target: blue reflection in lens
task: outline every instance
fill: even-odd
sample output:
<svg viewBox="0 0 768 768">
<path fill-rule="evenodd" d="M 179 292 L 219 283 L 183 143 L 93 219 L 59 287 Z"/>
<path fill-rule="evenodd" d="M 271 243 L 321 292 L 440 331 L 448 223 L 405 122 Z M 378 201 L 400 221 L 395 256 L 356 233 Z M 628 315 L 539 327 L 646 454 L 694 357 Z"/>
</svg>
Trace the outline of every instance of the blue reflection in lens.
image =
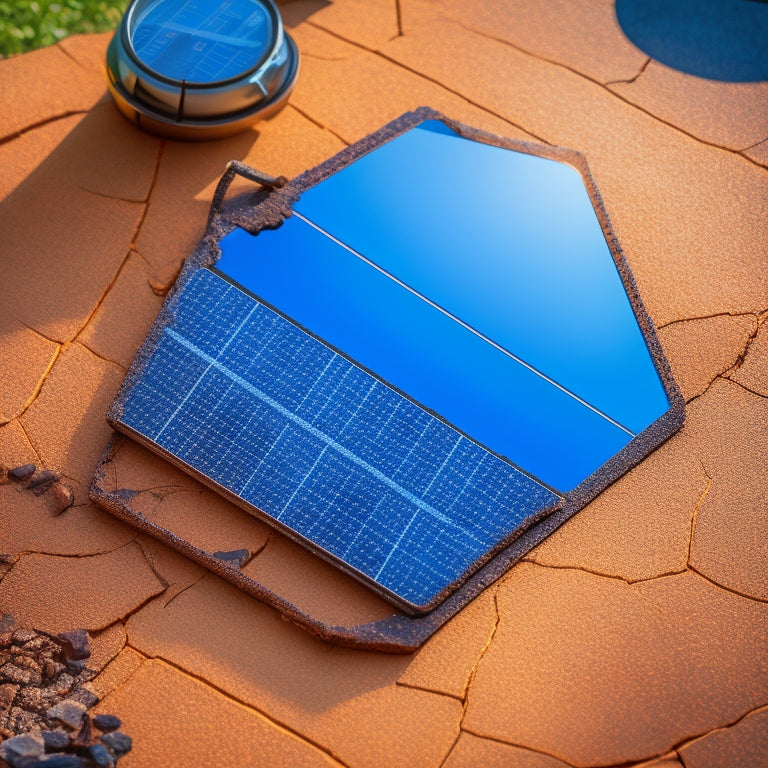
<svg viewBox="0 0 768 768">
<path fill-rule="evenodd" d="M 140 60 L 157 73 L 169 79 L 191 83 L 207 83 L 227 80 L 241 75 L 257 66 L 269 50 L 273 30 L 269 14 L 259 0 L 229 0 L 223 3 L 209 2 L 205 0 L 165 0 L 152 4 L 138 15 L 132 26 L 131 35 L 133 48 Z"/>
</svg>

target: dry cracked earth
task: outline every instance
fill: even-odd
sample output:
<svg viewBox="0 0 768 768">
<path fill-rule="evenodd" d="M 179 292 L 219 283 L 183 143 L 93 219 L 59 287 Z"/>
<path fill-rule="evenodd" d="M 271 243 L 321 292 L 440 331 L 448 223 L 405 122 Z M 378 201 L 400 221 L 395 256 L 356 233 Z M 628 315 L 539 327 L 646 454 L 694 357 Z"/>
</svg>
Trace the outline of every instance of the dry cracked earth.
<svg viewBox="0 0 768 768">
<path fill-rule="evenodd" d="M 28 464 L 57 474 L 60 491 L 35 493 L 25 481 L 0 484 L 0 612 L 13 614 L 18 624 L 52 634 L 82 628 L 91 634 L 94 710 L 118 716 L 135 745 L 120 766 L 444 766 L 754 768 L 768 765 L 768 257 L 768 82 L 721 82 L 686 74 L 651 58 L 626 38 L 610 0 L 471 2 L 455 0 L 296 0 L 280 7 L 302 54 L 302 73 L 289 105 L 274 119 L 232 139 L 192 145 L 145 136 L 120 117 L 106 96 L 103 63 L 108 36 L 73 37 L 56 46 L 0 62 L 0 201 L 2 285 L 0 308 L 0 462 L 10 469 Z M 238 158 L 270 174 L 296 175 L 402 113 L 423 104 L 492 133 L 575 148 L 585 154 L 688 406 L 684 429 L 526 557 L 412 655 L 391 655 L 332 647 L 285 622 L 271 609 L 88 502 L 88 486 L 111 433 L 103 416 L 182 262 L 203 232 L 212 191 L 228 159 Z M 326 575 L 311 595 L 301 595 L 318 567 L 313 559 L 259 525 L 234 535 L 190 480 L 168 481 L 154 458 L 128 456 L 124 468 L 149 505 L 168 510 L 186 497 L 212 550 L 248 549 L 246 569 L 327 617 L 373 615 L 385 609 L 343 578 Z M 462 179 L 456 194 L 473 194 L 472 183 Z"/>
</svg>

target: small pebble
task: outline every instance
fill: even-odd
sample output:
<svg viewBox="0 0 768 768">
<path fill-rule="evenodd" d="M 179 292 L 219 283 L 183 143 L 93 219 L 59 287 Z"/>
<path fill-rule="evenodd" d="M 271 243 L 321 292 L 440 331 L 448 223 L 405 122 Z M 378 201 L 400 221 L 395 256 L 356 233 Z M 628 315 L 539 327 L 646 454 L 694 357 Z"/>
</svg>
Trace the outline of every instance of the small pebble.
<svg viewBox="0 0 768 768">
<path fill-rule="evenodd" d="M 24 764 L 24 768 L 85 768 L 86 762 L 75 754 L 63 754 L 59 753 L 46 755 L 30 764 Z"/>
<path fill-rule="evenodd" d="M 41 757 L 44 753 L 44 742 L 41 736 L 26 733 L 8 739 L 0 745 L 0 757 L 16 768 L 29 761 L 33 758 Z"/>
<path fill-rule="evenodd" d="M 107 750 L 104 746 L 97 744 L 89 747 L 89 755 L 93 762 L 101 768 L 114 768 L 115 764 L 115 760 L 111 754 Z"/>
<path fill-rule="evenodd" d="M 0 462 L 0 485 L 8 482 L 8 468 Z"/>
<path fill-rule="evenodd" d="M 68 661 L 74 661 L 83 660 L 89 658 L 91 654 L 90 647 L 90 639 L 88 633 L 82 629 L 59 634 L 57 638 L 62 644 L 65 657 Z"/>
<path fill-rule="evenodd" d="M 49 490 L 58 479 L 58 474 L 51 470 L 43 470 L 32 478 L 27 485 L 27 489 L 32 491 L 37 497 Z"/>
<path fill-rule="evenodd" d="M 58 515 L 73 506 L 74 502 L 74 490 L 68 485 L 60 481 L 52 487 L 52 493 L 55 509 L 54 514 Z"/>
<path fill-rule="evenodd" d="M 118 717 L 108 714 L 98 714 L 93 719 L 93 725 L 103 733 L 108 733 L 119 729 L 122 723 Z"/>
<path fill-rule="evenodd" d="M 70 743 L 70 739 L 68 735 L 61 731 L 44 731 L 42 735 L 46 752 L 54 752 L 64 750 Z"/>
<path fill-rule="evenodd" d="M 132 747 L 132 740 L 130 736 L 119 731 L 109 732 L 100 737 L 103 744 L 115 752 L 118 757 L 128 753 Z"/>
<path fill-rule="evenodd" d="M 8 470 L 8 475 L 12 480 L 19 481 L 23 480 L 34 474 L 36 467 L 34 464 L 27 464 Z"/>
<path fill-rule="evenodd" d="M 29 642 L 37 637 L 37 633 L 31 630 L 23 628 L 18 628 L 13 634 L 13 641 L 18 644 L 24 644 Z"/>
<path fill-rule="evenodd" d="M 228 565 L 241 568 L 248 559 L 250 553 L 248 549 L 237 549 L 239 550 L 227 551 L 218 551 L 213 553 L 213 556 L 223 561 Z"/>
<path fill-rule="evenodd" d="M 86 707 L 79 702 L 68 699 L 57 704 L 46 712 L 46 717 L 53 720 L 54 719 L 59 721 L 71 728 L 78 728 L 81 724 L 86 712 Z"/>
</svg>

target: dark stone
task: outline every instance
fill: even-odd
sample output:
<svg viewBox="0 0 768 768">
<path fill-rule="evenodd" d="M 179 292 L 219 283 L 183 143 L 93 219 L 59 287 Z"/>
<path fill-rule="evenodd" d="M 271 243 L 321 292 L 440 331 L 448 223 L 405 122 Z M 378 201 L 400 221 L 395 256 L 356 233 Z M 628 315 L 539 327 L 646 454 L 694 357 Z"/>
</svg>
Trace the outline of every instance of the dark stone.
<svg viewBox="0 0 768 768">
<path fill-rule="evenodd" d="M 99 697 L 94 693 L 84 688 L 76 688 L 69 696 L 70 700 L 77 701 L 83 704 L 85 707 L 90 709 L 93 706 L 99 701 Z"/>
<path fill-rule="evenodd" d="M 102 743 L 114 752 L 119 757 L 129 752 L 132 747 L 132 740 L 130 736 L 119 731 L 116 731 L 104 734 L 101 738 Z"/>
<path fill-rule="evenodd" d="M 81 726 L 77 734 L 72 739 L 73 746 L 78 747 L 86 747 L 92 743 L 92 730 L 90 718 L 87 716 L 83 718 Z"/>
<path fill-rule="evenodd" d="M 72 674 L 76 676 L 85 669 L 86 664 L 86 660 L 74 660 L 66 659 L 66 664 L 68 669 Z"/>
<path fill-rule="evenodd" d="M 6 760 L 9 764 L 15 768 L 21 768 L 22 765 L 31 761 L 31 759 L 41 757 L 44 753 L 44 743 L 42 737 L 27 733 L 7 739 L 0 746 L 0 758 Z"/>
<path fill-rule="evenodd" d="M 11 614 L 2 613 L 0 616 L 0 635 L 4 635 L 8 633 L 12 633 L 15 627 L 15 622 Z"/>
<path fill-rule="evenodd" d="M 93 719 L 93 726 L 105 734 L 119 729 L 122 723 L 118 717 L 108 714 L 98 714 Z"/>
<path fill-rule="evenodd" d="M 70 745 L 70 738 L 66 733 L 59 731 L 44 731 L 42 735 L 46 752 L 54 752 L 61 751 Z"/>
<path fill-rule="evenodd" d="M 80 728 L 86 712 L 86 707 L 80 703 L 68 699 L 57 704 L 46 712 L 46 717 L 52 720 L 57 720 L 72 729 Z"/>
<path fill-rule="evenodd" d="M 89 658 L 91 654 L 90 647 L 90 641 L 87 631 L 80 629 L 59 634 L 57 638 L 62 644 L 65 657 L 68 661 L 77 661 Z"/>
<path fill-rule="evenodd" d="M 23 480 L 33 475 L 36 470 L 36 466 L 33 464 L 27 464 L 8 470 L 8 475 L 12 480 L 19 481 Z"/>
<path fill-rule="evenodd" d="M 115 764 L 115 760 L 111 754 L 107 750 L 104 746 L 97 744 L 89 747 L 89 756 L 94 763 L 102 768 L 113 768 Z"/>
<path fill-rule="evenodd" d="M 218 551 L 213 553 L 213 556 L 221 560 L 226 564 L 233 567 L 241 568 L 248 558 L 250 554 L 249 549 L 239 549 L 232 551 Z"/>
<path fill-rule="evenodd" d="M 85 768 L 87 764 L 83 759 L 73 754 L 63 754 L 59 753 L 46 755 L 39 759 L 29 764 L 24 766 L 24 768 Z"/>
<path fill-rule="evenodd" d="M 58 474 L 51 470 L 44 470 L 33 477 L 27 485 L 27 489 L 32 491 L 37 497 L 49 490 L 58 479 Z"/>
</svg>

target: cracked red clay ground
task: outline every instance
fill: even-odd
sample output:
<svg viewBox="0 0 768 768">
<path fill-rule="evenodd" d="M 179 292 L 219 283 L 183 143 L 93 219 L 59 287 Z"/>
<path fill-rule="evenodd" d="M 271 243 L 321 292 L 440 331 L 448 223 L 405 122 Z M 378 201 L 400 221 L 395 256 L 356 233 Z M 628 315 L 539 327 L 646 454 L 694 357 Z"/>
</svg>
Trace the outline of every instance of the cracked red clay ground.
<svg viewBox="0 0 768 768">
<path fill-rule="evenodd" d="M 700 82 L 658 67 L 608 23 L 599 28 L 603 49 L 586 59 L 590 32 L 575 23 L 567 33 L 546 22 L 549 3 L 534 5 L 510 27 L 477 4 L 339 0 L 283 6 L 293 35 L 309 49 L 290 107 L 252 132 L 206 145 L 149 140 L 109 112 L 101 69 L 108 35 L 74 38 L 54 49 L 0 62 L 0 83 L 16 109 L 0 120 L 0 133 L 16 188 L 0 203 L 13 246 L 4 253 L 6 302 L 0 310 L 0 334 L 27 333 L 5 367 L 14 380 L 14 408 L 0 428 L 0 463 L 52 469 L 75 488 L 74 504 L 56 516 L 50 497 L 0 485 L 0 607 L 52 632 L 88 627 L 101 660 L 98 709 L 118 713 L 135 743 L 123 766 L 247 764 L 257 754 L 270 765 L 412 766 L 462 768 L 479 764 L 551 767 L 639 766 L 664 756 L 669 766 L 768 764 L 768 678 L 758 660 L 768 652 L 768 605 L 764 585 L 766 446 L 765 361 L 766 169 L 732 147 L 743 133 L 734 122 L 712 127 L 688 109 L 671 114 L 653 92 L 665 78 L 683 103 L 701 98 Z M 586 154 L 673 368 L 688 389 L 688 421 L 676 438 L 576 517 L 413 655 L 400 658 L 333 648 L 281 620 L 270 610 L 154 541 L 147 540 L 85 501 L 86 487 L 110 433 L 102 418 L 134 350 L 205 222 L 206 208 L 225 161 L 235 157 L 273 174 L 306 169 L 423 100 L 456 119 L 507 135 L 569 146 Z M 739 89 L 711 84 L 712 112 L 744 113 Z M 30 141 L 52 141 L 30 170 L 12 151 Z M 261 567 L 295 569 L 299 579 L 306 565 L 286 548 Z M 469 57 L 458 66 L 450 51 L 466 43 Z M 165 490 L 148 479 L 137 491 L 162 495 Z M 343 590 L 324 595 L 328 603 L 345 600 Z M 114 142 L 129 143 L 135 155 L 124 156 Z M 58 92 L 46 77 L 54 61 Z M 33 343 L 52 346 L 34 358 Z M 574 13 L 596 12 L 577 1 Z"/>
</svg>

